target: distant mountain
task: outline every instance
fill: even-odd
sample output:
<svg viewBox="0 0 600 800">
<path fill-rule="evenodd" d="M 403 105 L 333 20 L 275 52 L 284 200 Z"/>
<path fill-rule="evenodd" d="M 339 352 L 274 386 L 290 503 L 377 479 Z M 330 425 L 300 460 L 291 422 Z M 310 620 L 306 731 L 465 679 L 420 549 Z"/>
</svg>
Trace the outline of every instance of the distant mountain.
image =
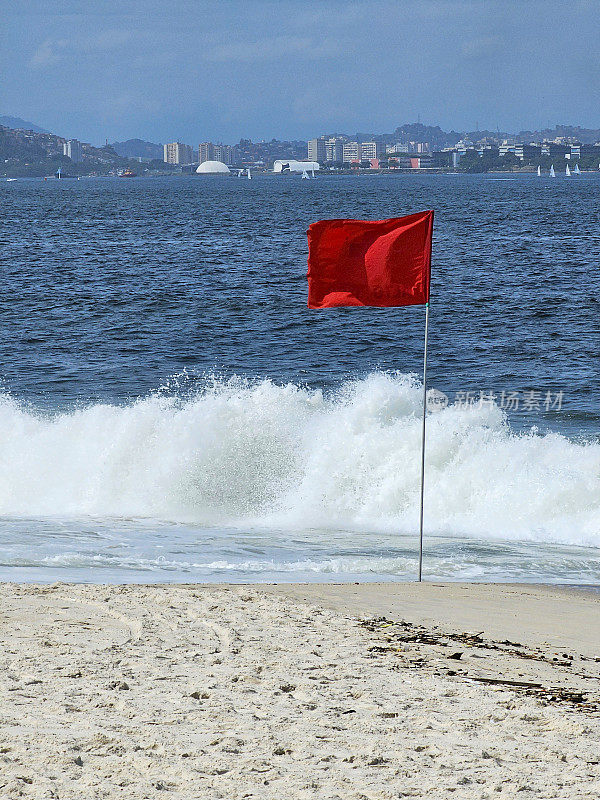
<svg viewBox="0 0 600 800">
<path fill-rule="evenodd" d="M 44 177 L 54 175 L 59 166 L 64 174 L 74 175 L 103 174 L 114 173 L 131 165 L 129 161 L 120 156 L 109 147 L 96 148 L 86 143 L 82 143 L 82 161 L 75 162 L 63 153 L 64 139 L 54 134 L 36 132 L 29 129 L 11 128 L 0 125 L 0 176 L 9 177 Z"/>
<path fill-rule="evenodd" d="M 510 138 L 510 135 L 506 132 L 501 131 L 497 129 L 495 131 L 484 129 L 485 130 L 465 131 L 462 137 L 474 142 L 484 139 L 505 139 Z"/>
<path fill-rule="evenodd" d="M 22 119 L 22 118 L 4 115 L 6 116 L 0 116 L 0 125 L 12 129 L 19 129 L 32 131 L 38 133 L 50 133 L 47 130 L 42 128 L 31 122 Z"/>
<path fill-rule="evenodd" d="M 447 146 L 452 146 L 461 139 L 461 134 L 455 131 L 445 132 L 438 126 L 429 126 L 416 122 L 418 123 L 408 123 L 397 127 L 393 133 L 373 134 L 375 133 L 357 133 L 354 138 L 358 141 L 378 141 L 387 144 L 392 144 L 398 142 L 416 141 L 419 142 L 428 142 L 435 148 L 439 148 Z"/>
<path fill-rule="evenodd" d="M 163 145 L 149 142 L 137 138 L 121 142 L 114 142 L 111 146 L 119 156 L 128 158 L 157 159 L 163 160 Z"/>
<path fill-rule="evenodd" d="M 461 134 L 453 130 L 448 132 L 444 131 L 438 126 L 430 126 L 419 123 L 409 123 L 398 127 L 394 132 L 394 138 L 398 141 L 406 141 L 429 142 L 435 147 L 452 146 L 461 139 Z"/>
</svg>

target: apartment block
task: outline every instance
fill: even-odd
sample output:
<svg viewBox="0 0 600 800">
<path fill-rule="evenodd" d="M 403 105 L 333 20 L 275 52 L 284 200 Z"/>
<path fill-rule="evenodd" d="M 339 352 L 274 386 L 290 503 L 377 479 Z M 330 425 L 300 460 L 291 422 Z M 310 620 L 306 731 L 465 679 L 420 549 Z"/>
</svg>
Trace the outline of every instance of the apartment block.
<svg viewBox="0 0 600 800">
<path fill-rule="evenodd" d="M 324 137 L 308 140 L 308 146 L 307 150 L 308 160 L 310 161 L 322 163 L 326 161 L 326 143 Z"/>
<path fill-rule="evenodd" d="M 338 137 L 332 137 L 325 141 L 325 154 L 327 162 L 343 162 L 343 147 L 345 139 Z"/>
<path fill-rule="evenodd" d="M 378 142 L 362 142 L 360 146 L 360 160 L 372 160 L 380 158 L 385 152 L 385 146 Z"/>
<path fill-rule="evenodd" d="M 214 147 L 214 160 L 220 161 L 228 165 L 233 164 L 232 153 L 232 147 L 228 145 L 216 144 Z"/>
<path fill-rule="evenodd" d="M 199 163 L 203 163 L 207 161 L 221 161 L 227 165 L 231 165 L 238 162 L 238 151 L 236 147 L 223 144 L 215 144 L 211 142 L 204 142 L 199 144 L 198 151 L 198 159 Z"/>
<path fill-rule="evenodd" d="M 64 142 L 63 147 L 63 155 L 69 157 L 73 162 L 78 163 L 83 160 L 82 151 L 82 146 L 80 141 L 73 139 Z"/>
<path fill-rule="evenodd" d="M 215 160 L 215 145 L 211 142 L 204 142 L 199 144 L 198 151 L 198 160 L 200 164 L 207 161 Z"/>
<path fill-rule="evenodd" d="M 356 142 L 346 142 L 343 146 L 343 161 L 351 163 L 354 162 L 359 162 L 361 159 L 361 148 L 360 143 Z"/>
<path fill-rule="evenodd" d="M 190 164 L 193 160 L 193 152 L 191 146 L 178 142 L 171 143 L 163 144 L 163 162 L 171 164 Z"/>
</svg>

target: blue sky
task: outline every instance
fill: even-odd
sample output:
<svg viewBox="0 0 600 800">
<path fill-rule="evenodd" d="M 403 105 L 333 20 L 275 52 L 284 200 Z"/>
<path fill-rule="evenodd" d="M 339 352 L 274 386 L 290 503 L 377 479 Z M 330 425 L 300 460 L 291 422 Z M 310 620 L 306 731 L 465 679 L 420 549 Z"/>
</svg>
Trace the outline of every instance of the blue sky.
<svg viewBox="0 0 600 800">
<path fill-rule="evenodd" d="M 458 130 L 481 128 L 521 129 L 562 122 L 600 128 L 600 43 L 597 0 L 442 0 L 350 2 L 327 0 L 321 2 L 230 0 L 131 0 L 125 3 L 108 0 L 13 0 L 3 10 L 0 37 L 0 113 L 23 117 L 57 133 L 95 143 L 138 137 L 154 141 L 181 140 L 194 145 L 203 140 L 234 142 L 241 138 L 308 138 L 325 132 L 390 131 L 402 123 L 416 120 Z"/>
</svg>

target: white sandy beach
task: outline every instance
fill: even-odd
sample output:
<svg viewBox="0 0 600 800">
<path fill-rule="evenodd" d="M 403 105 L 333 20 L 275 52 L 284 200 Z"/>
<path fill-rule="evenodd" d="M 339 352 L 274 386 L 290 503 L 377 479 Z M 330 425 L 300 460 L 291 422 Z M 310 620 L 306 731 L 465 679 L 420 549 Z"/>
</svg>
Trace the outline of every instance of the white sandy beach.
<svg viewBox="0 0 600 800">
<path fill-rule="evenodd" d="M 412 584 L 267 586 L 108 586 L 59 584 L 42 587 L 8 584 L 1 585 L 0 798 L 127 798 L 228 799 L 325 798 L 378 800 L 403 797 L 460 798 L 598 798 L 600 792 L 600 594 L 540 587 Z"/>
</svg>

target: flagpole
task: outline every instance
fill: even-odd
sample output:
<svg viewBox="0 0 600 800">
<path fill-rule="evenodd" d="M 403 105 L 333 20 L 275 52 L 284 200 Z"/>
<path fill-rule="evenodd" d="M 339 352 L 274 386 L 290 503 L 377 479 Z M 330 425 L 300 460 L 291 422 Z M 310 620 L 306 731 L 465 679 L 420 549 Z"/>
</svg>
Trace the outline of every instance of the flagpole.
<svg viewBox="0 0 600 800">
<path fill-rule="evenodd" d="M 420 501 L 419 551 L 418 581 L 422 583 L 423 545 L 423 528 L 424 506 L 424 489 L 425 467 L 425 448 L 426 426 L 427 398 L 426 376 L 427 364 L 428 329 L 429 313 L 429 301 L 425 305 L 426 309 L 425 322 L 424 356 L 423 377 L 423 398 L 422 423 L 421 472 Z"/>
</svg>

